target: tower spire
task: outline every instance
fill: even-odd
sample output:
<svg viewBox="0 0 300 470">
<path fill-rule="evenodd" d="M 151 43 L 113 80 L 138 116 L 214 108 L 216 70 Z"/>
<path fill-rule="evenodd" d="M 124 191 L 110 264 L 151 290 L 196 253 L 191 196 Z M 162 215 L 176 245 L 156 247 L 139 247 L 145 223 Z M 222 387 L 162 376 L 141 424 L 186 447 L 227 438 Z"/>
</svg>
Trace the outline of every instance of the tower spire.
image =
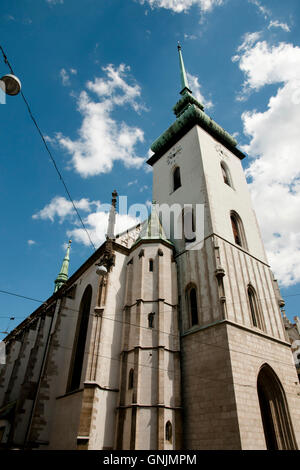
<svg viewBox="0 0 300 470">
<path fill-rule="evenodd" d="M 180 94 L 184 94 L 187 92 L 192 93 L 189 87 L 188 81 L 186 73 L 183 59 L 181 50 L 181 46 L 179 42 L 178 41 L 178 46 L 177 46 L 179 54 L 180 73 L 181 79 L 181 83 L 182 89 L 180 93 Z"/>
<path fill-rule="evenodd" d="M 107 239 L 114 239 L 115 237 L 115 230 L 116 210 L 116 206 L 118 194 L 116 190 L 114 190 L 112 194 L 112 202 L 110 211 L 109 215 L 108 226 L 108 230 L 106 236 Z"/>
<path fill-rule="evenodd" d="M 64 258 L 61 269 L 55 281 L 55 285 L 54 294 L 68 279 L 68 274 L 69 264 L 70 256 L 69 258 L 70 251 L 70 247 L 72 242 L 70 239 L 69 241 L 65 257 Z"/>
</svg>

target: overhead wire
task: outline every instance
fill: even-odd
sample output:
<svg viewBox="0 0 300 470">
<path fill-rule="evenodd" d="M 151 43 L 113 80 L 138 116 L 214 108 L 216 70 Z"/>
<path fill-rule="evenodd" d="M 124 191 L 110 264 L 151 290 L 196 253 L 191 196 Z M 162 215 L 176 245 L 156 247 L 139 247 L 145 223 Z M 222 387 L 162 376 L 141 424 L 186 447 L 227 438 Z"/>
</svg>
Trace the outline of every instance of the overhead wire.
<svg viewBox="0 0 300 470">
<path fill-rule="evenodd" d="M 30 106 L 23 92 L 21 90 L 21 95 L 25 104 L 31 119 L 35 126 L 50 157 L 56 171 L 63 185 L 65 190 L 82 226 L 88 237 L 90 243 L 96 252 L 96 248 L 84 223 L 77 209 L 62 175 L 51 152 L 36 120 L 33 114 Z M 209 347 L 219 348 L 256 357 L 261 357 L 259 356 L 250 354 L 243 351 L 237 351 L 229 348 L 225 348 L 221 346 L 197 340 L 197 342 Z M 28 300 L 40 303 L 44 303 L 44 301 L 28 297 L 7 291 L 0 290 L 0 293 L 11 295 Z M 128 322 L 118 320 L 115 318 L 110 318 L 106 316 L 102 316 L 102 318 L 112 321 L 118 322 L 122 324 L 128 324 L 128 325 L 149 330 L 149 328 Z M 9 68 L 12 74 L 14 74 L 14 72 L 1 45 L 0 44 L 0 49 L 2 53 L 4 61 Z M 139 366 L 154 369 L 171 372 L 169 369 L 160 368 L 140 363 Z M 200 377 L 201 380 L 226 383 L 227 384 L 230 382 L 217 379 L 211 379 Z M 94 353 L 94 355 L 112 360 L 120 361 L 119 359 Z M 155 332 L 178 337 L 178 335 L 155 329 Z M 66 307 L 62 307 L 65 309 L 74 311 L 77 313 L 80 311 Z M 72 350 L 72 348 L 61 345 L 58 346 L 62 348 Z M 292 294 L 284 297 L 300 296 L 300 294 Z M 252 387 L 251 385 L 235 383 L 237 385 Z M 291 365 L 278 360 L 275 362 L 280 362 L 286 365 Z M 5 316 L 0 316 L 0 318 L 12 318 Z M 97 316 L 94 314 L 89 314 L 92 316 Z M 22 317 L 13 317 L 16 318 L 24 318 Z M 88 354 L 92 354 L 90 351 Z"/>
<path fill-rule="evenodd" d="M 205 341 L 199 340 L 193 336 L 192 341 L 199 344 L 210 347 L 224 350 L 228 352 L 233 352 L 243 354 L 252 357 L 261 358 L 261 356 L 245 352 L 245 351 L 238 350 L 231 348 L 218 345 L 214 343 L 209 343 Z M 111 318 L 105 315 L 102 315 L 101 319 L 104 319 L 125 325 L 127 325 L 138 328 L 144 329 L 149 331 L 149 327 L 144 326 L 129 322 L 127 322 L 124 320 L 115 318 Z M 161 330 L 155 328 L 151 331 L 158 333 L 164 334 L 166 335 L 173 336 L 179 339 L 179 333 L 177 334 Z M 71 311 L 72 312 L 79 313 L 79 310 L 71 308 L 72 307 L 63 306 L 62 309 Z M 292 365 L 282 361 L 276 359 L 275 362 L 281 363 L 288 366 Z M 118 316 L 123 317 L 123 313 L 122 312 L 114 314 L 114 317 Z M 97 314 L 91 313 L 88 315 L 91 317 L 97 317 Z M 170 313 L 170 310 L 163 310 L 163 313 Z M 274 361 L 273 355 L 269 360 Z M 63 317 L 66 319 L 68 317 Z M 98 356 L 97 354 L 94 355 Z"/>
<path fill-rule="evenodd" d="M 56 171 L 63 185 L 67 195 L 73 207 L 84 230 L 88 237 L 90 243 L 96 252 L 96 248 L 85 225 L 75 204 L 72 198 L 68 188 L 60 171 L 49 147 L 32 112 L 31 108 L 22 90 L 20 93 L 26 106 L 31 119 L 35 126 L 50 157 Z M 2 53 L 5 64 L 8 66 L 12 74 L 14 75 L 13 69 L 9 62 L 6 54 L 1 45 L 0 44 L 0 49 Z"/>
</svg>

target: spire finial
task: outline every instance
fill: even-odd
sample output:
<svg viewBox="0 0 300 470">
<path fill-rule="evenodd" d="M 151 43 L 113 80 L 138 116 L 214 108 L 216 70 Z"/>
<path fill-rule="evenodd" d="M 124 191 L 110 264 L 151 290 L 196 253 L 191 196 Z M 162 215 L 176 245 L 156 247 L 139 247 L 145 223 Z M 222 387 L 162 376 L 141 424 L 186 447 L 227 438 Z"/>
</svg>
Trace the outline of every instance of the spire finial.
<svg viewBox="0 0 300 470">
<path fill-rule="evenodd" d="M 182 55 L 180 42 L 178 40 L 178 46 L 177 46 L 179 54 L 180 73 L 181 77 L 181 83 L 182 89 L 180 93 L 183 94 L 187 91 L 191 93 L 192 93 L 190 89 L 189 90 L 189 86 L 186 73 Z"/>
<path fill-rule="evenodd" d="M 63 261 L 61 269 L 55 281 L 55 287 L 54 292 L 58 292 L 57 291 L 68 279 L 68 273 L 70 256 L 70 249 L 72 241 L 71 238 L 68 243 L 66 254 Z"/>
<path fill-rule="evenodd" d="M 110 211 L 109 215 L 108 226 L 108 230 L 106 236 L 107 239 L 114 239 L 115 237 L 115 227 L 116 211 L 116 207 L 118 194 L 116 190 L 114 190 L 112 194 L 112 202 Z"/>
</svg>

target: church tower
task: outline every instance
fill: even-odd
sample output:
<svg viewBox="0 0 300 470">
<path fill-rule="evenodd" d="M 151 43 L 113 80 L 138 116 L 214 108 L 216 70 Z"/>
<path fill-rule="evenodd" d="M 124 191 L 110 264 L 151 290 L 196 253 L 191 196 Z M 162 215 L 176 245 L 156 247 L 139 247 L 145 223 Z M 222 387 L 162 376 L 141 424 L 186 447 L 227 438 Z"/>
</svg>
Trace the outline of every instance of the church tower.
<svg viewBox="0 0 300 470">
<path fill-rule="evenodd" d="M 176 265 L 174 261 L 174 246 L 167 238 L 158 217 L 155 204 L 153 204 L 150 216 L 144 223 L 139 236 L 132 246 L 126 270 L 123 337 L 122 342 L 119 405 L 117 409 L 117 427 L 115 448 L 127 450 L 155 449 L 162 450 L 174 450 L 181 449 L 182 430 L 181 425 L 180 362 L 179 337 L 177 306 L 177 284 Z"/>
<path fill-rule="evenodd" d="M 180 99 L 174 107 L 176 120 L 152 145 L 153 156 L 147 161 L 153 168 L 153 197 L 159 205 L 180 205 L 183 211 L 174 215 L 170 238 L 176 247 L 175 260 L 177 266 L 181 347 L 181 358 L 183 421 L 183 447 L 189 449 L 297 449 L 300 444 L 300 388 L 292 356 L 283 325 L 280 309 L 284 304 L 268 263 L 242 166 L 244 155 L 238 148 L 235 139 L 204 113 L 204 106 L 194 98 L 188 84 L 180 46 L 178 46 L 182 90 Z M 199 230 L 203 233 L 202 242 L 197 246 L 190 235 L 175 236 L 175 226 L 188 217 L 192 220 L 193 232 Z M 190 205 L 187 213 L 184 205 Z"/>
</svg>

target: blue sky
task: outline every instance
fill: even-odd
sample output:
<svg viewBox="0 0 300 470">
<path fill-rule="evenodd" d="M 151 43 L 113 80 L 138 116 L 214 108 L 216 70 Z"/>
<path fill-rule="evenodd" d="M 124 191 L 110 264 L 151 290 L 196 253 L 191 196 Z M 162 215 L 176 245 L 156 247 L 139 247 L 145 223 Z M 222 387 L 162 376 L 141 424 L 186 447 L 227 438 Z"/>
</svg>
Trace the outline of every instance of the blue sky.
<svg viewBox="0 0 300 470">
<path fill-rule="evenodd" d="M 176 43 L 181 42 L 190 84 L 194 94 L 206 105 L 206 112 L 235 137 L 249 157 L 243 161 L 269 258 L 280 284 L 290 318 L 299 314 L 300 286 L 300 169 L 299 160 L 300 134 L 300 3 L 295 0 L 93 0 L 2 0 L 0 18 L 2 45 L 16 73 L 22 81 L 23 90 L 95 244 L 99 245 L 105 232 L 107 218 L 100 205 L 110 202 L 111 192 L 116 188 L 120 195 L 128 195 L 128 204 L 151 202 L 152 175 L 145 163 L 152 143 L 173 121 L 172 107 L 179 98 L 180 84 Z M 2 263 L 0 289 L 43 300 L 51 295 L 68 237 L 72 238 L 70 273 L 74 272 L 92 252 L 68 201 L 67 197 L 20 96 L 8 97 L 6 105 L 1 105 L 1 154 L 0 189 L 2 220 L 0 232 Z M 10 330 L 40 304 L 1 293 L 0 331 Z M 119 220 L 121 229 L 133 221 L 128 215 Z M 9 72 L 2 60 L 1 75 Z"/>
</svg>

